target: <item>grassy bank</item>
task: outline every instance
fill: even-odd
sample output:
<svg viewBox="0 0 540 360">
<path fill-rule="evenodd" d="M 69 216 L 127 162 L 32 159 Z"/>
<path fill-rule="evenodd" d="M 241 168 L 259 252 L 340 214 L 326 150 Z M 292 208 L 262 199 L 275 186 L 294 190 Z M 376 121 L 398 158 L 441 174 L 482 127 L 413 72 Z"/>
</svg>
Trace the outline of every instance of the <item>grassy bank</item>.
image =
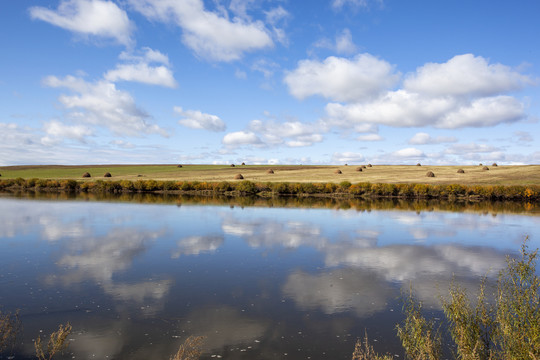
<svg viewBox="0 0 540 360">
<path fill-rule="evenodd" d="M 237 165 L 233 167 L 229 165 L 184 165 L 180 168 L 176 165 L 110 165 L 88 166 L 20 166 L 0 167 L 0 179 L 12 179 L 21 178 L 26 180 L 34 178 L 53 180 L 61 180 L 72 179 L 80 181 L 93 181 L 104 178 L 105 173 L 111 173 L 111 180 L 127 180 L 150 179 L 158 181 L 195 182 L 238 182 L 234 178 L 240 173 L 245 180 L 257 183 L 272 182 L 303 183 L 339 183 L 346 181 L 353 183 L 363 182 L 400 184 L 423 183 L 434 185 L 460 184 L 469 186 L 476 185 L 540 185 L 540 165 L 516 166 L 493 166 L 493 164 L 485 164 L 476 166 L 384 165 L 313 166 L 297 165 Z M 427 172 L 432 172 L 435 177 L 427 177 Z M 90 174 L 91 178 L 82 178 L 85 173 Z M 485 165 L 490 170 L 483 170 Z M 461 169 L 464 173 L 457 173 Z"/>
<path fill-rule="evenodd" d="M 438 199 L 473 199 L 496 200 L 513 200 L 534 202 L 540 200 L 540 185 L 480 185 L 405 183 L 374 183 L 364 182 L 354 184 L 348 181 L 343 181 L 339 183 L 327 182 L 254 182 L 246 180 L 230 182 L 226 181 L 214 182 L 158 180 L 93 180 L 85 181 L 70 179 L 63 180 L 41 179 L 34 178 L 30 179 L 17 178 L 0 180 L 0 190 L 22 190 L 66 192 L 107 193 L 156 192 L 208 195 L 251 196 L 269 197 L 277 195 L 312 196 L 362 198 L 379 197 Z"/>
</svg>

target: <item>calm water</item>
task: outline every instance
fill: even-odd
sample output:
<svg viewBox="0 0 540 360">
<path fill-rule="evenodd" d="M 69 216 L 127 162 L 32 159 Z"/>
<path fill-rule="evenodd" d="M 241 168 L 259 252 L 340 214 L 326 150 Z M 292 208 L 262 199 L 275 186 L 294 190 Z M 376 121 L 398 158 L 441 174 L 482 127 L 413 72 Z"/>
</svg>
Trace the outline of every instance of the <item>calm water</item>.
<svg viewBox="0 0 540 360">
<path fill-rule="evenodd" d="M 30 200 L 0 196 L 0 310 L 10 312 L 20 309 L 23 330 L 14 353 L 16 359 L 32 358 L 34 337 L 49 333 L 68 321 L 74 326 L 66 359 L 168 359 L 188 335 L 205 335 L 204 359 L 350 359 L 355 341 L 367 331 L 377 350 L 403 356 L 393 327 L 402 319 L 399 292 L 412 284 L 431 315 L 441 317 L 438 296 L 453 278 L 472 292 L 477 288 L 479 278 L 485 275 L 496 279 L 498 270 L 504 267 L 506 254 L 517 254 L 525 235 L 529 235 L 531 248 L 540 247 L 540 216 L 531 213 L 515 214 L 510 213 L 391 210 L 359 211 L 355 209 L 301 208 L 157 204 L 120 202 Z"/>
</svg>

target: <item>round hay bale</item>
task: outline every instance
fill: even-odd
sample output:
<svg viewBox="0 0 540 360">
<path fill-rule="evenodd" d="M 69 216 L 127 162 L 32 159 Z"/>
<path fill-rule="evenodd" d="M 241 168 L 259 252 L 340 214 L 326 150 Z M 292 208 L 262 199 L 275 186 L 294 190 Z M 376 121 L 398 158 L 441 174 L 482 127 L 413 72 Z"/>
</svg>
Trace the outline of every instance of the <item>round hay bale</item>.
<svg viewBox="0 0 540 360">
<path fill-rule="evenodd" d="M 466 172 L 462 169 L 458 169 L 457 173 L 464 173 Z"/>
<path fill-rule="evenodd" d="M 485 166 L 481 169 L 485 171 L 488 170 L 490 169 L 486 166 Z"/>
<path fill-rule="evenodd" d="M 360 166 L 364 169 L 366 169 L 366 166 L 364 165 Z"/>
<path fill-rule="evenodd" d="M 241 175 L 243 174 L 239 174 L 235 175 L 234 179 L 240 180 L 238 179 L 243 179 L 245 178 Z"/>
<path fill-rule="evenodd" d="M 138 174 L 137 177 L 143 177 L 143 175 L 142 174 Z"/>
<path fill-rule="evenodd" d="M 345 165 L 344 163 L 344 166 L 348 166 L 347 162 Z"/>
<path fill-rule="evenodd" d="M 240 165 L 245 166 L 246 165 L 245 162 L 241 162 L 243 163 Z"/>
<path fill-rule="evenodd" d="M 479 163 L 479 166 L 483 166 L 483 164 L 481 163 Z"/>
<path fill-rule="evenodd" d="M 358 167 L 357 166 L 356 171 L 361 172 L 363 171 L 362 168 L 363 167 Z"/>
<path fill-rule="evenodd" d="M 181 165 L 177 165 L 178 168 L 182 168 L 184 166 Z"/>
<path fill-rule="evenodd" d="M 498 166 L 497 163 L 493 163 L 492 165 L 493 167 L 497 167 Z"/>
<path fill-rule="evenodd" d="M 81 176 L 84 178 L 90 178 L 91 176 L 92 175 L 88 172 L 86 172 Z"/>
<path fill-rule="evenodd" d="M 432 171 L 428 171 L 426 174 L 427 177 L 435 177 L 435 175 Z"/>
<path fill-rule="evenodd" d="M 235 167 L 235 164 L 231 164 L 230 167 Z"/>
<path fill-rule="evenodd" d="M 274 171 L 272 169 L 268 169 L 267 172 L 269 174 L 274 174 Z"/>
<path fill-rule="evenodd" d="M 104 174 L 104 177 L 112 177 L 111 173 L 109 172 L 108 172 Z"/>
<path fill-rule="evenodd" d="M 417 163 L 416 166 L 421 166 L 421 164 L 419 163 Z"/>
<path fill-rule="evenodd" d="M 368 164 L 367 167 L 372 167 L 372 165 L 370 164 Z"/>
<path fill-rule="evenodd" d="M 337 170 L 336 169 L 334 173 L 337 174 L 342 174 L 342 171 L 338 169 Z"/>
</svg>

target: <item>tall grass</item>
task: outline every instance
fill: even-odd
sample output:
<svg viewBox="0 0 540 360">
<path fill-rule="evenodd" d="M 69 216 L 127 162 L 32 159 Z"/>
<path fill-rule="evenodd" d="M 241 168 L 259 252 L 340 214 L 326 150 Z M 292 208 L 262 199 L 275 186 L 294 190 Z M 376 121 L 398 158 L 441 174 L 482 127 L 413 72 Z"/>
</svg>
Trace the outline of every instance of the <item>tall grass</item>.
<svg viewBox="0 0 540 360">
<path fill-rule="evenodd" d="M 62 352 L 66 349 L 69 344 L 66 340 L 72 330 L 72 326 L 68 322 L 66 325 L 60 324 L 59 329 L 51 334 L 45 348 L 40 336 L 35 340 L 34 344 L 36 356 L 39 360 L 51 360 L 57 354 Z"/>
<path fill-rule="evenodd" d="M 453 353 L 455 359 L 468 360 L 540 360 L 540 278 L 536 274 L 537 250 L 529 252 L 526 238 L 521 249 L 521 259 L 507 258 L 507 267 L 500 272 L 497 284 L 497 294 L 494 302 L 488 302 L 486 298 L 486 287 L 485 278 L 480 285 L 480 290 L 475 303 L 468 297 L 465 290 L 454 284 L 449 289 L 449 300 L 441 299 L 452 342 L 446 350 Z M 440 332 L 434 326 L 434 322 L 426 319 L 422 314 L 422 303 L 416 300 L 412 290 L 405 298 L 404 311 L 406 316 L 404 322 L 396 328 L 407 358 L 411 360 L 439 360 L 443 351 Z M 366 342 L 365 347 L 370 346 Z"/>
</svg>

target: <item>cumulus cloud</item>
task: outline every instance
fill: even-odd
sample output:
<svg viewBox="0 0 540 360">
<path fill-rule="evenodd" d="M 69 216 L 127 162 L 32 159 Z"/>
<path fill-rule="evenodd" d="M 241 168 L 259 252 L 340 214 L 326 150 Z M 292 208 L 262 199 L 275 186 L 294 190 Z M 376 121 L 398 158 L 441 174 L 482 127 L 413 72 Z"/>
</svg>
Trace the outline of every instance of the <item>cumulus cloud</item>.
<svg viewBox="0 0 540 360">
<path fill-rule="evenodd" d="M 51 10 L 44 7 L 37 6 L 29 8 L 30 16 L 34 19 L 38 19 L 81 35 L 105 38 L 110 38 L 121 44 L 128 45 L 132 42 L 131 36 L 134 26 L 130 21 L 125 11 L 121 10 L 113 1 L 91 0 L 62 0 L 56 10 Z"/>
<path fill-rule="evenodd" d="M 455 98 L 449 97 L 430 98 L 404 90 L 390 92 L 371 102 L 346 104 L 334 103 L 327 104 L 326 111 L 329 118 L 328 123 L 345 127 L 360 123 L 373 123 L 396 127 L 415 127 L 432 126 L 438 128 L 453 129 L 467 127 L 486 127 L 493 126 L 503 123 L 511 123 L 524 118 L 524 105 L 514 98 L 509 96 L 501 96 L 476 99 L 470 102 L 462 102 Z"/>
<path fill-rule="evenodd" d="M 93 131 L 89 128 L 83 125 L 66 125 L 61 122 L 57 120 L 52 120 L 44 124 L 44 130 L 47 135 L 41 138 L 41 143 L 45 145 L 54 145 L 64 140 L 62 139 L 71 139 L 79 141 L 84 143 L 87 136 L 93 136 Z"/>
<path fill-rule="evenodd" d="M 173 88 L 177 86 L 170 66 L 168 57 L 160 52 L 149 48 L 143 48 L 144 53 L 141 55 L 135 55 L 123 52 L 120 56 L 120 58 L 130 63 L 118 64 L 115 69 L 109 71 L 104 75 L 104 79 L 112 82 L 121 81 L 130 81 L 139 82 L 152 85 L 158 85 Z M 161 64 L 159 65 L 151 65 L 153 64 Z"/>
<path fill-rule="evenodd" d="M 292 95 L 300 99 L 318 95 L 331 100 L 325 107 L 326 116 L 322 119 L 326 125 L 350 129 L 360 129 L 366 126 L 385 125 L 395 127 L 431 127 L 447 129 L 455 129 L 467 127 L 492 127 L 500 124 L 517 122 L 527 117 L 525 103 L 507 93 L 518 90 L 535 83 L 534 79 L 502 64 L 491 64 L 482 57 L 469 54 L 455 56 L 446 62 L 438 64 L 431 63 L 418 67 L 416 71 L 407 75 L 398 89 L 392 89 L 397 83 L 401 76 L 390 64 L 369 54 L 361 54 L 352 59 L 330 57 L 321 62 L 317 60 L 303 60 L 299 62 L 297 68 L 286 73 L 284 80 Z M 432 142 L 444 141 L 447 139 L 428 139 Z"/>
<path fill-rule="evenodd" d="M 179 124 L 193 129 L 201 129 L 210 131 L 217 132 L 225 131 L 226 125 L 224 121 L 215 115 L 207 114 L 197 110 L 184 110 L 180 107 L 174 107 L 174 111 L 184 118 L 178 121 Z"/>
<path fill-rule="evenodd" d="M 206 10 L 202 0 L 170 1 L 138 0 L 129 0 L 130 5 L 149 19 L 172 23 L 183 29 L 182 39 L 185 45 L 192 49 L 199 56 L 211 60 L 228 62 L 240 59 L 244 53 L 262 49 L 273 46 L 273 42 L 267 29 L 261 21 L 252 21 L 239 17 L 234 17 L 231 21 L 227 15 Z M 242 8 L 237 7 L 237 11 Z"/>
<path fill-rule="evenodd" d="M 374 98 L 385 90 L 394 86 L 400 76 L 394 72 L 394 67 L 387 62 L 369 54 L 360 54 L 352 59 L 340 58 L 332 56 L 321 62 L 316 60 L 305 60 L 299 61 L 297 68 L 287 73 L 284 79 L 292 95 L 300 99 L 315 95 L 319 95 L 332 100 L 341 101 L 363 101 Z"/>
<path fill-rule="evenodd" d="M 410 91 L 430 96 L 492 96 L 498 94 L 520 89 L 533 83 L 530 77 L 523 75 L 509 67 L 501 64 L 489 64 L 485 58 L 471 54 L 456 55 L 445 63 L 429 63 L 419 68 L 405 79 L 404 88 Z"/>
<path fill-rule="evenodd" d="M 257 133 L 264 143 L 270 146 L 284 144 L 290 147 L 299 147 L 310 146 L 323 140 L 323 136 L 319 133 L 323 130 L 319 125 L 311 123 L 304 123 L 297 121 L 288 121 L 280 123 L 273 121 L 252 120 L 248 126 L 249 130 Z"/>
<path fill-rule="evenodd" d="M 409 139 L 408 143 L 414 145 L 439 144 L 444 143 L 448 143 L 457 142 L 457 138 L 453 137 L 447 137 L 439 136 L 435 138 L 434 138 L 427 133 L 419 132 L 421 133 L 417 133 L 410 139 Z"/>
<path fill-rule="evenodd" d="M 72 91 L 76 95 L 60 95 L 59 100 L 64 107 L 74 111 L 70 114 L 73 119 L 90 124 L 95 125 L 103 126 L 120 135 L 139 135 L 142 133 L 157 133 L 163 136 L 167 136 L 167 133 L 157 125 L 148 124 L 147 120 L 150 116 L 145 112 L 137 107 L 134 100 L 129 93 L 117 89 L 114 83 L 102 80 L 92 83 L 87 82 L 83 79 L 71 76 L 67 76 L 63 79 L 53 76 L 48 76 L 43 81 L 44 85 L 56 88 L 66 88 Z"/>
<path fill-rule="evenodd" d="M 245 145 L 260 145 L 263 143 L 260 139 L 255 133 L 251 132 L 241 131 L 237 131 L 239 132 L 234 132 L 226 134 L 222 139 L 222 143 L 227 146 L 234 147 Z"/>
</svg>

